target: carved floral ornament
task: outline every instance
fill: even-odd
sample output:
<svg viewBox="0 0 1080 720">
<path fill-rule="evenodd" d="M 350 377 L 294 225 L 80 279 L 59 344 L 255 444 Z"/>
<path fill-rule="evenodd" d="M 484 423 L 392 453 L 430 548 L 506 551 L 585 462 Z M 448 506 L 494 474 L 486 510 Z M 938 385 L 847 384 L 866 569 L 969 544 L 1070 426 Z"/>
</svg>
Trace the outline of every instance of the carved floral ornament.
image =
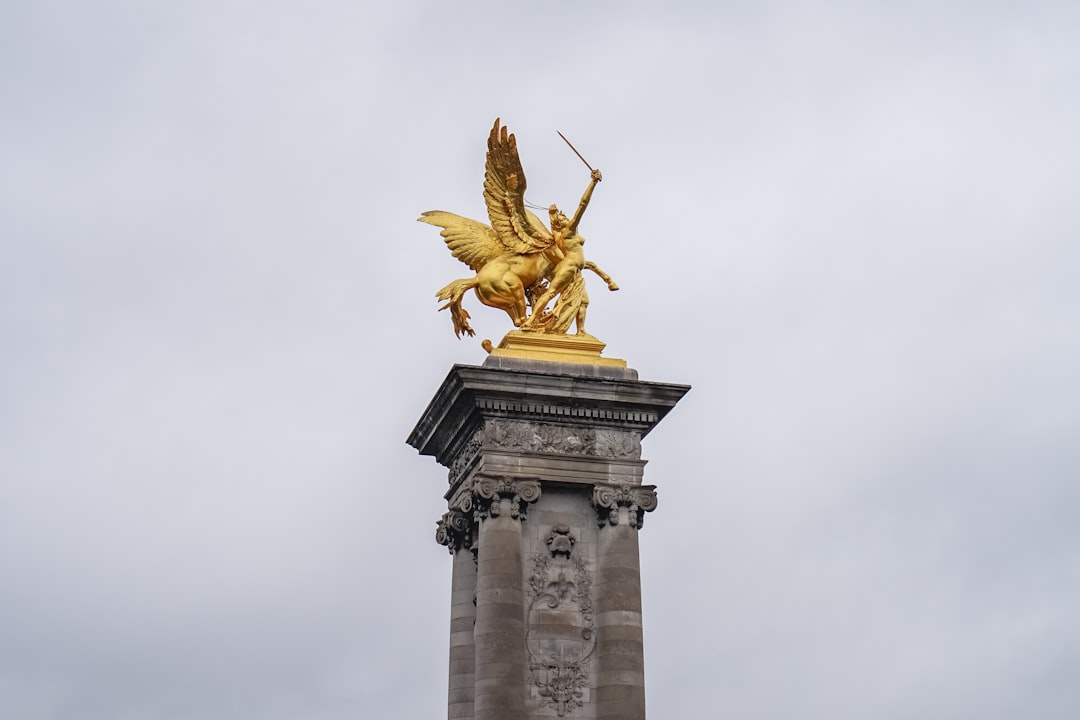
<svg viewBox="0 0 1080 720">
<path fill-rule="evenodd" d="M 549 552 L 534 554 L 532 572 L 528 580 L 527 591 L 530 597 L 528 630 L 526 641 L 529 659 L 529 678 L 541 707 L 551 707 L 559 717 L 564 717 L 583 705 L 585 693 L 590 684 L 590 659 L 596 647 L 591 589 L 592 577 L 583 558 L 572 555 L 577 540 L 568 525 L 560 524 L 552 527 L 545 542 Z M 550 633 L 549 627 L 567 627 L 576 628 L 576 633 Z"/>
<path fill-rule="evenodd" d="M 472 465 L 474 460 L 480 453 L 484 446 L 484 430 L 476 430 L 457 454 L 449 467 L 448 479 L 451 486 L 459 481 Z"/>
<path fill-rule="evenodd" d="M 449 467 L 448 479 L 451 486 L 460 481 L 475 464 L 476 457 L 483 451 L 506 451 L 606 458 L 625 460 L 639 460 L 641 456 L 641 436 L 639 431 L 599 427 L 566 426 L 548 423 L 510 421 L 491 422 L 484 428 L 475 431 L 457 454 Z"/>
<path fill-rule="evenodd" d="M 485 446 L 495 449 L 540 453 L 640 460 L 640 432 L 605 428 L 570 426 L 531 422 L 507 422 L 491 423 L 486 429 L 484 440 Z"/>
</svg>

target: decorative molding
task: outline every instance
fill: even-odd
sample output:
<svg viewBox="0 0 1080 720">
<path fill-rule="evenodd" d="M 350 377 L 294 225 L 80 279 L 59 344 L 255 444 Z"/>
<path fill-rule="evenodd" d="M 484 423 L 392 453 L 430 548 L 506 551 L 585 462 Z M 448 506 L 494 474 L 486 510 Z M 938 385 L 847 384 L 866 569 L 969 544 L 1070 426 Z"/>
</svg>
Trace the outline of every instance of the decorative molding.
<svg viewBox="0 0 1080 720">
<path fill-rule="evenodd" d="M 540 707 L 552 707 L 560 718 L 583 705 L 585 690 L 590 684 L 590 658 L 595 648 L 593 609 L 591 597 L 592 578 L 583 559 L 572 555 L 576 539 L 566 525 L 555 525 L 546 540 L 549 552 L 534 554 L 532 571 L 528 583 L 528 592 L 532 599 L 529 611 L 530 618 L 527 642 L 529 658 L 529 682 L 536 687 Z M 578 637 L 574 638 L 561 634 L 545 637 L 541 630 L 550 625 L 537 621 L 547 611 L 555 611 L 565 624 L 567 616 L 575 617 Z"/>
<path fill-rule="evenodd" d="M 635 423 L 653 425 L 659 421 L 659 413 L 647 411 L 616 410 L 609 408 L 594 408 L 562 405 L 551 403 L 539 403 L 504 400 L 489 398 L 478 398 L 475 405 L 481 410 L 521 414 L 569 417 L 626 423 Z"/>
<path fill-rule="evenodd" d="M 448 501 L 448 510 L 437 522 L 435 538 L 437 543 L 446 546 L 452 555 L 459 550 L 472 548 L 475 535 L 475 529 L 476 519 L 474 511 L 476 504 L 472 489 L 468 487 L 460 487 Z"/>
<path fill-rule="evenodd" d="M 448 502 L 449 509 L 459 511 L 466 514 L 471 514 L 475 507 L 476 501 L 471 487 L 462 486 L 451 496 Z"/>
<path fill-rule="evenodd" d="M 451 486 L 459 482 L 471 466 L 484 447 L 484 433 L 482 429 L 477 429 L 465 443 L 454 458 L 449 468 L 448 475 L 448 481 Z"/>
<path fill-rule="evenodd" d="M 466 513 L 455 510 L 448 510 L 437 523 L 437 527 L 435 536 L 436 542 L 447 547 L 451 555 L 462 549 L 471 549 L 473 542 L 473 535 L 474 519 L 472 513 Z"/>
<path fill-rule="evenodd" d="M 489 448 L 534 453 L 589 456 L 639 460 L 641 455 L 640 432 L 591 427 L 578 427 L 531 422 L 509 421 L 488 422 L 484 435 L 484 446 Z"/>
<path fill-rule="evenodd" d="M 621 514 L 618 508 L 623 507 L 627 508 L 627 523 L 633 528 L 642 528 L 645 513 L 653 510 L 658 506 L 654 485 L 602 484 L 597 483 L 594 487 L 592 502 L 598 513 L 598 521 L 600 526 L 610 525 L 614 526 L 619 524 Z"/>
<path fill-rule="evenodd" d="M 541 486 L 539 480 L 534 478 L 516 478 L 512 476 L 497 476 L 479 475 L 473 480 L 472 493 L 477 505 L 477 513 L 480 518 L 497 517 L 501 511 L 501 498 L 510 498 L 510 510 L 512 518 L 525 519 L 527 505 L 538 500 L 541 493 Z"/>
<path fill-rule="evenodd" d="M 554 525 L 545 542 L 553 558 L 561 556 L 569 559 L 572 552 L 576 539 L 573 535 L 569 526 L 564 524 Z"/>
<path fill-rule="evenodd" d="M 475 478 L 471 486 L 460 486 L 448 501 L 449 510 L 438 520 L 435 536 L 436 542 L 447 547 L 451 554 L 462 549 L 472 549 L 475 536 L 475 525 L 479 520 L 489 517 L 497 517 L 501 511 L 501 498 L 509 498 L 511 517 L 525 520 L 527 504 L 537 502 L 541 493 L 540 480 L 533 478 L 516 478 L 512 476 L 492 476 L 480 475 Z"/>
</svg>

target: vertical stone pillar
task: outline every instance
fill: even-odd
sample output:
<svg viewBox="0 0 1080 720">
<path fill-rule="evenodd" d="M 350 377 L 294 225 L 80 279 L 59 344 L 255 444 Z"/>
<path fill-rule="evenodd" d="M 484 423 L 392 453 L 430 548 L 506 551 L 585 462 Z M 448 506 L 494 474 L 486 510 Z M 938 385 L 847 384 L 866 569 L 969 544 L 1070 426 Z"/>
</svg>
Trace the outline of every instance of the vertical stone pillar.
<svg viewBox="0 0 1080 720">
<path fill-rule="evenodd" d="M 474 491 L 479 507 L 479 535 L 476 582 L 475 665 L 475 720 L 525 720 L 526 674 L 525 617 L 525 596 L 523 584 L 522 527 L 526 504 L 540 497 L 540 484 L 536 481 L 488 478 L 484 477 L 475 480 Z"/>
<path fill-rule="evenodd" d="M 597 557 L 597 641 L 596 720 L 643 720 L 646 716 L 645 705 L 643 635 L 638 530 L 643 522 L 644 512 L 654 510 L 657 503 L 653 486 L 612 485 L 597 485 L 594 489 L 593 501 L 598 513 L 600 526 Z"/>
<path fill-rule="evenodd" d="M 473 551 L 473 518 L 471 513 L 450 509 L 439 522 L 436 537 L 437 542 L 448 547 L 453 557 L 448 694 L 448 720 L 471 720 L 474 716 L 475 666 L 474 628 L 476 616 L 476 557 Z M 472 501 L 471 494 L 465 494 L 463 499 L 470 510 Z"/>
<path fill-rule="evenodd" d="M 470 550 L 455 553 L 453 579 L 450 648 L 450 670 L 448 700 L 448 720 L 466 720 L 474 717 L 475 668 L 475 652 L 474 629 L 476 617 L 475 595 L 476 579 L 476 569 L 475 558 Z"/>
<path fill-rule="evenodd" d="M 454 366 L 407 441 L 449 468 L 448 511 L 438 523 L 437 537 L 454 555 L 448 714 L 449 720 L 540 720 L 557 716 L 577 720 L 645 720 L 643 639 L 638 534 L 645 513 L 657 507 L 654 486 L 642 484 L 645 462 L 641 457 L 641 441 L 688 390 L 687 386 L 639 381 L 632 369 L 489 357 L 484 367 Z"/>
</svg>

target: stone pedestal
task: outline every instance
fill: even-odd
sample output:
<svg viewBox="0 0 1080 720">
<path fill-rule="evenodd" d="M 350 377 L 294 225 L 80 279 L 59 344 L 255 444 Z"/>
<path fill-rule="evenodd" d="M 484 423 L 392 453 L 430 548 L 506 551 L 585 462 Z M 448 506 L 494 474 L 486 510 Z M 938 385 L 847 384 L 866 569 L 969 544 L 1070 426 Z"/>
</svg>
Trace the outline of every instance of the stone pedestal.
<svg viewBox="0 0 1080 720">
<path fill-rule="evenodd" d="M 643 651 L 638 536 L 646 512 L 656 508 L 655 486 L 642 484 L 641 440 L 689 390 L 688 386 L 638 381 L 634 369 L 541 361 L 491 355 L 482 367 L 455 365 L 409 437 L 407 443 L 449 468 L 448 510 L 437 524 L 436 539 L 453 554 L 448 717 L 452 720 L 520 720 L 555 717 L 601 720 L 642 720 L 645 716 Z"/>
</svg>

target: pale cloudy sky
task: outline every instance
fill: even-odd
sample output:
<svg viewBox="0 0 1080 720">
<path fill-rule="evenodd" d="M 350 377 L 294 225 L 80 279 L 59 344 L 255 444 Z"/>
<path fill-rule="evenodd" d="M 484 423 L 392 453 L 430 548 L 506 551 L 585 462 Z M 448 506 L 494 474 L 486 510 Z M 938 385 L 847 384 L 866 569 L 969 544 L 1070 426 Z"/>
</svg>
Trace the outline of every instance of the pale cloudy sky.
<svg viewBox="0 0 1080 720">
<path fill-rule="evenodd" d="M 27 720 L 318 720 L 441 717 L 445 711 L 450 559 L 432 539 L 446 473 L 403 441 L 452 363 L 481 363 L 480 340 L 456 341 L 433 292 L 466 271 L 416 215 L 437 207 L 480 219 L 485 136 L 496 116 L 517 133 L 533 202 L 574 207 L 588 173 L 554 133 L 561 129 L 605 175 L 582 225 L 590 253 L 624 288 L 613 295 L 594 282 L 589 328 L 649 380 L 689 383 L 695 388 L 644 444 L 661 502 L 642 533 L 649 715 L 656 718 L 718 717 L 745 720 L 1073 720 L 1080 711 L 1080 176 L 1080 6 L 1072 2 L 453 3 L 275 2 L 14 2 L 0 5 L 0 718 Z M 507 319 L 469 299 L 479 337 L 501 338 Z"/>
</svg>

